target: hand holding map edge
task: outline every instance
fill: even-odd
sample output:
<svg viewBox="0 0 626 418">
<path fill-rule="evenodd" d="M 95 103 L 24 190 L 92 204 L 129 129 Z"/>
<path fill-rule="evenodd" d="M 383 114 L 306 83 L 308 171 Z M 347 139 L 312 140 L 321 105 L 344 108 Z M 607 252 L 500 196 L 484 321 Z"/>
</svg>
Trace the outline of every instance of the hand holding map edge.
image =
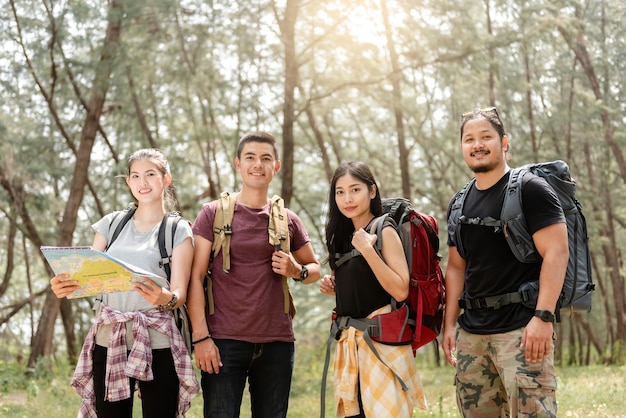
<svg viewBox="0 0 626 418">
<path fill-rule="evenodd" d="M 117 259 L 107 254 L 86 246 L 78 247 L 64 247 L 42 246 L 41 250 L 56 275 L 67 274 L 69 280 L 75 280 L 80 287 L 66 297 L 70 299 L 91 296 L 101 293 L 128 292 L 133 289 L 132 282 L 137 281 L 144 281 L 149 278 L 157 284 L 164 281 L 162 277 Z"/>
</svg>

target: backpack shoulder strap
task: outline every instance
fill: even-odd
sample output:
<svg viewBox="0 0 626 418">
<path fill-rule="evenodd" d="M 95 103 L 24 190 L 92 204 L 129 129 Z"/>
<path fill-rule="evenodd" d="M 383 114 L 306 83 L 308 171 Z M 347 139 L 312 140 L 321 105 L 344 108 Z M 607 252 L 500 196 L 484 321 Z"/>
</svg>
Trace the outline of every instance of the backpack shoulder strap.
<svg viewBox="0 0 626 418">
<path fill-rule="evenodd" d="M 211 261 L 218 255 L 221 249 L 223 252 L 223 269 L 227 274 L 230 269 L 230 242 L 232 234 L 232 222 L 234 213 L 234 209 L 237 193 L 230 194 L 227 192 L 222 192 L 218 201 L 213 226 L 214 238 L 211 255 Z"/>
<path fill-rule="evenodd" d="M 214 302 L 212 288 L 212 272 L 211 272 L 213 261 L 222 249 L 223 251 L 223 272 L 228 273 L 230 269 L 230 241 L 232 234 L 232 223 L 237 193 L 230 194 L 227 192 L 222 192 L 216 204 L 216 211 L 213 226 L 214 237 L 211 250 L 208 266 L 208 270 L 206 275 L 204 284 L 206 296 L 206 301 L 209 315 L 214 315 Z"/>
<path fill-rule="evenodd" d="M 375 247 L 376 251 L 381 255 L 382 247 L 382 230 L 384 225 L 385 219 L 390 215 L 387 213 L 383 213 L 381 216 L 374 218 L 371 222 L 369 226 L 369 232 L 377 235 L 377 239 Z M 362 255 L 359 251 L 353 248 L 350 252 L 344 253 L 339 253 L 335 254 L 335 258 L 337 258 L 336 264 L 336 268 L 338 268 L 346 262 L 353 258 Z"/>
<path fill-rule="evenodd" d="M 171 274 L 171 262 L 173 251 L 174 240 L 178 223 L 182 218 L 178 212 L 172 212 L 166 214 L 163 219 L 159 228 L 158 235 L 158 242 L 161 258 L 161 260 L 158 265 L 165 270 L 168 281 L 170 280 Z"/>
<path fill-rule="evenodd" d="M 507 221 L 516 217 L 522 212 L 522 194 L 523 180 L 525 173 L 529 171 L 523 167 L 518 168 L 511 168 L 509 178 L 501 213 L 501 219 L 506 223 Z"/>
<path fill-rule="evenodd" d="M 270 201 L 270 213 L 268 227 L 269 243 L 274 247 L 276 251 L 282 251 L 288 254 L 290 253 L 290 239 L 288 225 L 288 215 L 284 204 L 284 200 L 278 195 L 274 195 Z M 292 298 L 288 283 L 288 277 L 282 276 L 282 284 L 284 296 L 284 313 L 291 313 L 292 319 L 296 313 L 295 305 Z"/>
<path fill-rule="evenodd" d="M 111 221 L 109 225 L 109 235 L 107 244 L 105 248 L 104 252 L 107 252 L 109 248 L 119 235 L 124 227 L 133 216 L 136 210 L 136 206 L 133 204 L 129 204 L 124 210 L 116 214 Z"/>
<path fill-rule="evenodd" d="M 386 219 L 389 215 L 389 213 L 383 213 L 382 215 L 372 220 L 370 228 L 370 233 L 374 233 L 377 235 L 377 239 L 375 247 L 378 253 L 381 254 L 382 252 L 382 231 Z"/>
<path fill-rule="evenodd" d="M 523 212 L 523 186 L 530 176 L 534 175 L 528 165 L 517 168 L 511 169 L 509 180 L 501 212 L 501 218 L 504 230 L 504 234 L 508 244 L 516 258 L 522 263 L 539 261 L 540 257 L 537 255 L 532 236 L 528 230 L 525 216 Z"/>
<path fill-rule="evenodd" d="M 290 240 L 288 226 L 288 219 L 286 210 L 284 204 L 284 200 L 279 196 L 275 195 L 271 198 L 270 205 L 270 215 L 268 228 L 269 238 L 269 242 L 276 250 L 288 253 L 290 252 Z"/>
<path fill-rule="evenodd" d="M 463 208 L 466 197 L 469 190 L 475 183 L 476 179 L 473 178 L 463 186 L 464 187 L 455 194 L 451 207 L 448 219 L 448 231 L 454 244 L 455 244 L 460 255 L 464 258 L 465 254 L 461 238 L 460 229 L 461 219 L 464 218 L 463 213 Z"/>
<path fill-rule="evenodd" d="M 510 202 L 514 202 L 508 198 L 514 195 L 517 197 L 517 201 L 513 203 L 520 202 L 520 211 L 521 209 L 522 196 L 521 192 L 525 178 L 526 173 L 530 172 L 527 167 L 519 167 L 517 168 L 512 168 L 510 171 L 506 194 L 504 199 Z"/>
</svg>

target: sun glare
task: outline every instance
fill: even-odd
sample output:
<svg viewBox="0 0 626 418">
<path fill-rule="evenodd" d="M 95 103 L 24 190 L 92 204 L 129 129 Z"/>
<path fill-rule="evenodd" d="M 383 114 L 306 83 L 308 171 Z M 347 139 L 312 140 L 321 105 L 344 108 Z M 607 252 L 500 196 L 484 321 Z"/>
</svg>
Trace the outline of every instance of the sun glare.
<svg viewBox="0 0 626 418">
<path fill-rule="evenodd" d="M 385 45 L 385 29 L 382 14 L 380 8 L 369 8 L 362 5 L 355 8 L 346 21 L 346 27 L 355 42 L 362 43 L 368 43 L 378 45 Z"/>
</svg>

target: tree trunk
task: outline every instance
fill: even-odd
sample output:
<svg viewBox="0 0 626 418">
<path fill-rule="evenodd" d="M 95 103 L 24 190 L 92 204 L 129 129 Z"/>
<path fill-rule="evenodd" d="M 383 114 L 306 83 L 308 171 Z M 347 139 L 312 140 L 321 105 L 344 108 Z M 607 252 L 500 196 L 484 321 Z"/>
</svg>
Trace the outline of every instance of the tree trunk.
<svg viewBox="0 0 626 418">
<path fill-rule="evenodd" d="M 295 24 L 297 19 L 299 0 L 287 0 L 283 19 L 278 19 L 281 32 L 281 37 L 285 52 L 285 71 L 282 133 L 283 137 L 282 164 L 281 162 L 282 181 L 281 194 L 285 202 L 285 206 L 289 206 L 293 192 L 294 145 L 295 103 L 295 92 L 298 82 L 298 66 L 295 47 Z"/>
<path fill-rule="evenodd" d="M 583 32 L 580 30 L 574 35 L 569 32 L 567 28 L 559 26 L 559 31 L 567 43 L 574 53 L 576 58 L 581 65 L 588 80 L 596 100 L 599 102 L 604 102 L 604 97 L 600 88 L 600 83 L 596 75 L 595 69 L 587 48 Z M 626 160 L 622 150 L 615 139 L 610 116 L 606 106 L 600 106 L 599 110 L 604 130 L 604 139 L 612 152 L 618 165 L 619 171 L 623 181 L 626 185 Z"/>
<path fill-rule="evenodd" d="M 490 45 L 488 50 L 489 54 L 489 62 L 488 85 L 488 90 L 489 100 L 490 106 L 496 106 L 495 77 L 495 60 L 495 48 Z M 486 8 L 487 30 L 488 34 L 493 38 L 493 31 L 491 15 L 490 10 L 490 0 L 486 0 L 485 3 Z"/>
<path fill-rule="evenodd" d="M 385 29 L 386 38 L 392 73 L 391 71 L 390 79 L 392 86 L 392 106 L 395 119 L 401 175 L 402 185 L 402 196 L 411 200 L 411 190 L 409 168 L 408 163 L 409 159 L 404 126 L 404 118 L 402 102 L 402 91 L 401 82 L 402 72 L 393 40 L 393 36 L 387 8 L 386 0 L 381 0 L 381 8 Z"/>
<path fill-rule="evenodd" d="M 61 246 L 68 246 L 72 244 L 72 238 L 76 225 L 78 211 L 83 199 L 85 186 L 86 186 L 91 153 L 99 126 L 99 121 L 108 88 L 109 79 L 114 67 L 114 62 L 118 55 L 118 43 L 120 38 L 122 18 L 122 9 L 121 4 L 114 0 L 109 3 L 108 24 L 100 59 L 100 64 L 96 70 L 96 74 L 81 135 L 69 196 L 60 226 L 57 244 Z M 31 352 L 28 363 L 29 367 L 34 367 L 39 357 L 50 355 L 52 351 L 52 339 L 54 331 L 54 325 L 60 306 L 60 301 L 51 290 L 48 290 L 36 333 L 31 343 Z"/>
</svg>

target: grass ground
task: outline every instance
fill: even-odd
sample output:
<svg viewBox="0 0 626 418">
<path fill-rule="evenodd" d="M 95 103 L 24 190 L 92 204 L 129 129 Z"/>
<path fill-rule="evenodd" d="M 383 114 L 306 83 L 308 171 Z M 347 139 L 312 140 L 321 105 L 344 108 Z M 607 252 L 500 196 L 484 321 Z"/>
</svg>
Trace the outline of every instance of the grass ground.
<svg viewBox="0 0 626 418">
<path fill-rule="evenodd" d="M 81 401 L 69 385 L 72 367 L 65 365 L 43 366 L 34 372 L 34 377 L 25 380 L 22 370 L 15 364 L 0 363 L 0 417 L 18 418 L 23 417 L 74 418 Z M 558 368 L 558 397 L 560 417 L 626 417 L 626 366 L 591 366 Z M 320 392 L 320 381 L 323 364 L 323 352 L 301 350 L 296 360 L 289 418 L 307 418 L 319 416 Z M 458 417 L 454 398 L 453 369 L 447 365 L 439 367 L 429 366 L 424 356 L 418 355 L 417 361 L 430 406 L 428 411 L 416 411 L 414 417 Z M 202 418 L 202 402 L 200 393 L 192 403 L 187 418 Z M 332 381 L 328 379 L 326 416 L 334 416 Z M 245 395 L 241 418 L 250 417 L 249 404 Z M 141 416 L 139 402 L 136 402 L 136 418 Z"/>
</svg>

